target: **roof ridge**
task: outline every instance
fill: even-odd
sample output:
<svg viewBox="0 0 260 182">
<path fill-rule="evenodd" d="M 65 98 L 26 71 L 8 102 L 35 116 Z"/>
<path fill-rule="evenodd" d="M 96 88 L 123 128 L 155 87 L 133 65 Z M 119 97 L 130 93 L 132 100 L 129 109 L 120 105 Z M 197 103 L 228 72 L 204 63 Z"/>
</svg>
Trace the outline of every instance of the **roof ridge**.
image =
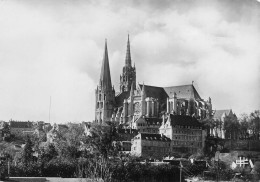
<svg viewBox="0 0 260 182">
<path fill-rule="evenodd" d="M 162 87 L 165 88 L 175 87 L 188 86 L 193 86 L 192 84 L 188 84 L 186 85 L 182 85 L 170 86 Z M 195 88 L 196 87 L 194 87 L 194 88 Z"/>
</svg>

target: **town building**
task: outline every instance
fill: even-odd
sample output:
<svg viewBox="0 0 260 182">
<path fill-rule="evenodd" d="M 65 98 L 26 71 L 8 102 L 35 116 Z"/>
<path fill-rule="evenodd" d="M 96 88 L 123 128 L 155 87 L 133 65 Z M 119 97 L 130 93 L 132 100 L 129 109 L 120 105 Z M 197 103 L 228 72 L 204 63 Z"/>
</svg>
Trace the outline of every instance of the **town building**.
<svg viewBox="0 0 260 182">
<path fill-rule="evenodd" d="M 214 113 L 212 117 L 216 124 L 215 124 L 214 128 L 211 128 L 210 133 L 210 135 L 216 137 L 224 139 L 229 138 L 230 138 L 230 136 L 226 136 L 225 123 L 226 122 L 237 121 L 237 116 L 232 111 L 232 109 L 227 109 L 225 110 L 216 110 L 212 113 Z"/>
<path fill-rule="evenodd" d="M 201 123 L 194 117 L 183 115 L 176 115 L 170 114 L 163 122 L 160 128 L 160 134 L 162 134 L 171 139 L 171 151 L 172 153 L 176 152 L 185 153 L 194 153 L 202 150 L 204 147 L 205 140 L 206 136 L 206 132 L 203 128 Z"/>
<path fill-rule="evenodd" d="M 162 134 L 142 133 L 137 134 L 132 140 L 131 153 L 131 155 L 139 157 L 150 158 L 162 159 L 164 157 L 168 156 L 170 153 L 171 147 L 170 149 L 171 139 Z"/>
<path fill-rule="evenodd" d="M 10 134 L 15 136 L 18 137 L 23 137 L 29 135 L 33 135 L 34 133 L 34 131 L 33 122 L 27 121 L 16 121 L 10 120 L 9 123 L 10 130 Z"/>
<path fill-rule="evenodd" d="M 120 152 L 125 153 L 131 153 L 131 141 L 137 134 L 138 136 L 138 131 L 134 129 L 128 128 L 118 128 L 117 131 L 117 139 L 116 144 L 120 147 L 118 147 Z"/>
</svg>

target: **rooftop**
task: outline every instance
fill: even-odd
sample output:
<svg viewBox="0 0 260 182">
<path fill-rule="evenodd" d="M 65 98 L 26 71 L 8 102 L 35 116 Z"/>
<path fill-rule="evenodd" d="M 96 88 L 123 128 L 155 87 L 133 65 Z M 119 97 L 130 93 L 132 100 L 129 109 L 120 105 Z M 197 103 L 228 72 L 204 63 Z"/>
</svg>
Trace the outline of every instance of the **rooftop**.
<svg viewBox="0 0 260 182">
<path fill-rule="evenodd" d="M 179 125 L 180 126 L 189 126 L 202 127 L 202 124 L 195 118 L 190 116 L 184 115 L 176 115 L 170 114 L 170 119 L 172 127 L 173 126 Z"/>
</svg>

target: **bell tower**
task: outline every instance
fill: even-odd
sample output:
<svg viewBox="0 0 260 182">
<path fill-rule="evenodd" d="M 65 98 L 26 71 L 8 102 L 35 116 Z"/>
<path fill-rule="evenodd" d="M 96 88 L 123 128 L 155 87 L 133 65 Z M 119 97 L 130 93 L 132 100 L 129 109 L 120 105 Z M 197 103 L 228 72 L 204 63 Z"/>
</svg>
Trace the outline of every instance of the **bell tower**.
<svg viewBox="0 0 260 182">
<path fill-rule="evenodd" d="M 95 122 L 99 124 L 103 124 L 107 121 L 110 121 L 112 116 L 114 103 L 115 103 L 115 92 L 114 87 L 112 87 L 110 71 L 108 54 L 107 47 L 107 40 L 105 43 L 105 47 L 102 64 L 101 73 L 99 83 L 96 90 L 95 91 L 96 98 L 95 117 Z"/>
<path fill-rule="evenodd" d="M 131 54 L 130 49 L 130 45 L 129 36 L 128 34 L 127 48 L 125 62 L 125 66 L 123 67 L 123 71 L 121 76 L 120 74 L 120 90 L 121 94 L 123 92 L 130 91 L 132 83 L 133 83 L 133 89 L 136 90 L 136 70 L 135 65 L 133 68 L 132 65 Z"/>
</svg>

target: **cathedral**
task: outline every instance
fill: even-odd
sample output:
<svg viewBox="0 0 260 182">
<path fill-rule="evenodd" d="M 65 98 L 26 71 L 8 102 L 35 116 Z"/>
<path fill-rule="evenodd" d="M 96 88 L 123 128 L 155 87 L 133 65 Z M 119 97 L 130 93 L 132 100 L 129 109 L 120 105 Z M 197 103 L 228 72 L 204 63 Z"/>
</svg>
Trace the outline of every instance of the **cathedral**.
<svg viewBox="0 0 260 182">
<path fill-rule="evenodd" d="M 116 92 L 112 85 L 110 72 L 107 42 L 105 42 L 105 47 L 102 64 L 100 78 L 99 82 L 95 91 L 96 100 L 95 105 L 95 123 L 99 124 L 103 124 L 108 121 L 115 122 L 127 128 L 137 129 L 142 132 L 157 133 L 162 123 L 171 115 L 180 115 L 189 116 L 200 120 L 212 116 L 212 108 L 211 97 L 206 101 L 202 99 L 193 84 L 176 86 L 163 87 L 140 84 L 136 84 L 136 70 L 135 65 L 132 65 L 129 36 L 128 35 L 125 63 L 120 76 L 120 83 L 119 92 Z"/>
</svg>

